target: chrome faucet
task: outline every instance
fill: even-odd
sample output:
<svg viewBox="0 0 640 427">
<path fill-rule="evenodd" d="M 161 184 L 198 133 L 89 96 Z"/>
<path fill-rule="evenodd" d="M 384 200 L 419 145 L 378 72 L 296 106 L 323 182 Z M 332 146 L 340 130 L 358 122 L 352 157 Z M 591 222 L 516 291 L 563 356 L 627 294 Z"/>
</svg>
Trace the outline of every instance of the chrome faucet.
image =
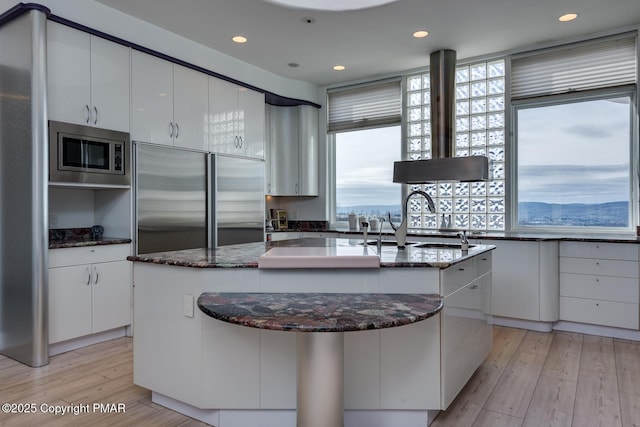
<svg viewBox="0 0 640 427">
<path fill-rule="evenodd" d="M 389 222 L 395 233 L 398 249 L 404 249 L 406 241 L 406 237 L 408 225 L 408 217 L 407 213 L 408 209 L 408 203 L 410 198 L 415 195 L 422 195 L 427 201 L 429 212 L 435 213 L 435 205 L 431 197 L 425 192 L 421 190 L 414 190 L 407 195 L 403 200 L 402 205 L 402 222 L 398 227 L 392 222 L 390 213 L 388 214 Z"/>
</svg>

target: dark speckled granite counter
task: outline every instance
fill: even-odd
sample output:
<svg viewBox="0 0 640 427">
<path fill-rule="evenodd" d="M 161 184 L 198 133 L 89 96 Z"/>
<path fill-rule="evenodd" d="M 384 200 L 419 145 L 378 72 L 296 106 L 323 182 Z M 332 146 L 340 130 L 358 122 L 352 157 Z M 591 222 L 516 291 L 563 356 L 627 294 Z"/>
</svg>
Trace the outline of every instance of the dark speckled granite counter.
<svg viewBox="0 0 640 427">
<path fill-rule="evenodd" d="M 49 240 L 49 249 L 67 248 L 78 247 L 82 247 L 103 245 L 122 244 L 126 244 L 131 243 L 132 240 L 128 238 L 116 238 L 86 239 L 82 238 L 78 239 Z"/>
<path fill-rule="evenodd" d="M 405 250 L 399 250 L 394 246 L 383 246 L 378 254 L 375 244 L 365 249 L 361 244 L 362 239 L 320 238 L 304 238 L 300 239 L 242 244 L 225 246 L 214 249 L 195 249 L 156 253 L 127 257 L 130 261 L 199 268 L 258 268 L 258 258 L 273 247 L 309 247 L 348 246 L 362 248 L 364 254 L 380 256 L 380 268 L 401 267 L 418 267 L 445 268 L 495 248 L 491 245 L 476 245 L 464 252 L 459 249 L 441 248 L 418 248 L 407 246 Z"/>
<path fill-rule="evenodd" d="M 442 298 L 436 294 L 386 294 L 354 293 L 204 293 L 198 299 L 198 306 L 202 312 L 216 319 L 230 323 L 261 329 L 304 332 L 344 332 L 387 328 L 405 325 L 429 318 L 438 313 L 442 307 Z"/>
</svg>

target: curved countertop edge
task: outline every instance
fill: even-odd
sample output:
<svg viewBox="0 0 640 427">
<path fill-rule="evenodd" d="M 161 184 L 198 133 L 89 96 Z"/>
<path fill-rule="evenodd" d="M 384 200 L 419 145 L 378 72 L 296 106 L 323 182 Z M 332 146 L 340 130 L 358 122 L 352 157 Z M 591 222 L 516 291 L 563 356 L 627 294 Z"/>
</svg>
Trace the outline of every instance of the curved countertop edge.
<svg viewBox="0 0 640 427">
<path fill-rule="evenodd" d="M 311 332 L 348 332 L 388 328 L 411 324 L 431 317 L 439 313 L 443 305 L 443 299 L 438 294 L 395 294 L 373 293 L 202 293 L 196 302 L 202 312 L 215 319 L 233 324 L 260 329 L 280 331 Z"/>
<path fill-rule="evenodd" d="M 241 244 L 220 247 L 215 249 L 201 248 L 127 256 L 129 261 L 181 267 L 198 268 L 258 268 L 258 258 L 273 247 L 289 246 L 308 247 L 318 246 L 347 245 L 354 242 L 354 239 L 334 238 L 303 238 L 290 240 Z M 383 248 L 380 254 L 380 268 L 435 268 L 444 269 L 474 257 L 482 253 L 495 249 L 494 245 L 475 245 L 469 251 L 464 253 L 458 249 L 424 249 L 408 247 L 405 251 L 400 252 L 393 248 Z"/>
<path fill-rule="evenodd" d="M 130 244 L 133 240 L 129 238 L 103 238 L 98 240 L 71 240 L 49 241 L 49 249 L 71 248 L 76 247 L 101 246 L 103 245 L 124 244 Z"/>
</svg>

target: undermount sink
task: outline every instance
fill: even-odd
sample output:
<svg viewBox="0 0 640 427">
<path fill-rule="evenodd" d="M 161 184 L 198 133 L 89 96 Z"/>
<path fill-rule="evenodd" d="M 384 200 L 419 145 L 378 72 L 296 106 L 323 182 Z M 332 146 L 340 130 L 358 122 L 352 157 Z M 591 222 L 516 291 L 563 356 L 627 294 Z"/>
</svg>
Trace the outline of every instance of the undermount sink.
<svg viewBox="0 0 640 427">
<path fill-rule="evenodd" d="M 461 244 L 459 243 L 447 243 L 429 242 L 428 242 L 420 244 L 412 245 L 413 248 L 425 248 L 446 249 L 461 249 Z M 468 247 L 471 248 L 475 246 L 470 244 Z"/>
<path fill-rule="evenodd" d="M 382 240 L 381 243 L 382 246 L 397 246 L 397 241 L 387 240 Z M 373 246 L 377 245 L 377 241 L 373 240 L 374 241 L 367 241 L 367 245 L 369 245 Z M 412 245 L 416 243 L 417 242 L 406 242 L 405 245 Z M 361 243 L 362 246 L 365 243 Z"/>
</svg>

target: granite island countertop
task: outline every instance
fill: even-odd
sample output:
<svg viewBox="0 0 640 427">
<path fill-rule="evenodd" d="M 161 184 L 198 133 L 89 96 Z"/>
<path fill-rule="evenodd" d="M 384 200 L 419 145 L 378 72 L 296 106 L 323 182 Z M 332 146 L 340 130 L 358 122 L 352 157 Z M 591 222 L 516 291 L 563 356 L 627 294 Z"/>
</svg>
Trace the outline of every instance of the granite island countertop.
<svg viewBox="0 0 640 427">
<path fill-rule="evenodd" d="M 202 312 L 213 318 L 230 323 L 260 329 L 303 332 L 344 332 L 388 328 L 410 324 L 432 317 L 442 309 L 443 302 L 441 297 L 436 294 L 327 293 L 202 293 L 196 302 Z"/>
<path fill-rule="evenodd" d="M 130 256 L 126 259 L 132 261 L 177 266 L 201 268 L 258 268 L 258 259 L 272 248 L 281 247 L 298 247 L 302 248 L 317 247 L 343 247 L 361 248 L 365 255 L 377 255 L 380 259 L 380 268 L 415 267 L 440 268 L 447 268 L 455 264 L 496 248 L 492 245 L 472 245 L 468 251 L 450 248 L 420 248 L 408 246 L 403 250 L 399 250 L 394 246 L 383 246 L 379 252 L 375 245 L 369 245 L 366 249 L 362 244 L 362 239 L 324 238 L 304 238 L 290 240 L 250 243 L 225 246 L 217 248 L 201 248 Z"/>
</svg>

